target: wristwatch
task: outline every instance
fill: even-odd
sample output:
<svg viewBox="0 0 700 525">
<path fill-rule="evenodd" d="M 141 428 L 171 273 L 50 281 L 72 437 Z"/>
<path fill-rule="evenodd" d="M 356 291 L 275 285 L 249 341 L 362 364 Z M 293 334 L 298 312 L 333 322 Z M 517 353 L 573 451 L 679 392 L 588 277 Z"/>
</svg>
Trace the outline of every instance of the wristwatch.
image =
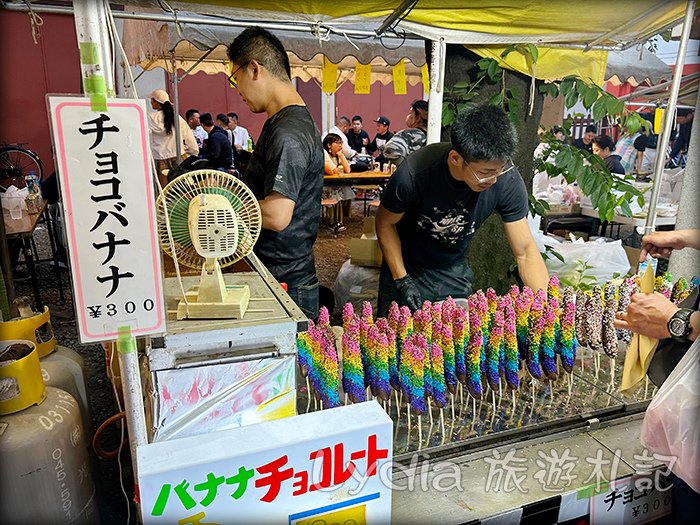
<svg viewBox="0 0 700 525">
<path fill-rule="evenodd" d="M 690 323 L 690 318 L 694 310 L 683 308 L 681 308 L 668 320 L 667 327 L 671 336 L 675 339 L 685 341 L 690 334 L 692 330 Z"/>
</svg>

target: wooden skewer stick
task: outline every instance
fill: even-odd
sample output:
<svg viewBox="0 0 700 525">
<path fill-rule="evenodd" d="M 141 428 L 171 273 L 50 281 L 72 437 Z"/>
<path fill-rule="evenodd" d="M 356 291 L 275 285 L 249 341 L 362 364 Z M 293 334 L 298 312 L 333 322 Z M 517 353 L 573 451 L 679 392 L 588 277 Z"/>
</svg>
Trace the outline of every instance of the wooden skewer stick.
<svg viewBox="0 0 700 525">
<path fill-rule="evenodd" d="M 495 392 L 492 388 L 491 392 L 492 394 L 492 401 L 493 411 L 492 418 L 495 418 L 496 412 L 496 405 L 495 396 Z"/>
<path fill-rule="evenodd" d="M 399 395 L 398 391 L 395 390 L 394 393 L 395 393 L 395 397 L 397 410 L 397 424 L 400 419 L 400 408 Z"/>
<path fill-rule="evenodd" d="M 442 442 L 443 444 L 446 438 L 445 426 L 444 415 L 444 409 L 440 409 L 440 419 L 442 436 L 443 436 Z"/>
<path fill-rule="evenodd" d="M 345 393 L 344 398 L 344 405 L 348 406 L 347 405 L 348 401 L 348 395 L 349 394 Z"/>
<path fill-rule="evenodd" d="M 410 404 L 407 400 L 407 420 L 408 430 L 410 434 L 411 423 L 410 410 Z"/>
<path fill-rule="evenodd" d="M 450 394 L 451 400 L 451 410 L 452 420 L 456 419 L 455 418 L 455 398 L 454 394 Z"/>
<path fill-rule="evenodd" d="M 418 450 L 421 450 L 422 446 L 422 416 L 420 413 L 418 416 Z"/>
<path fill-rule="evenodd" d="M 648 376 L 645 376 L 645 380 L 644 395 L 644 399 L 647 399 L 648 392 L 649 380 Z"/>
<path fill-rule="evenodd" d="M 310 408 L 311 398 L 312 397 L 308 374 L 305 379 L 306 379 L 307 395 L 307 402 L 306 413 L 308 413 Z"/>
<path fill-rule="evenodd" d="M 615 382 L 615 360 L 614 358 L 610 358 L 610 382 L 611 386 L 614 386 Z"/>
<path fill-rule="evenodd" d="M 553 393 L 554 389 L 552 380 L 549 380 L 550 392 L 550 399 L 553 400 Z"/>
<path fill-rule="evenodd" d="M 516 409 L 516 394 L 515 390 L 512 390 L 512 412 L 511 416 L 514 416 Z"/>
<path fill-rule="evenodd" d="M 431 428 L 433 424 L 432 406 L 430 397 L 428 397 L 428 408 L 430 423 Z"/>
</svg>

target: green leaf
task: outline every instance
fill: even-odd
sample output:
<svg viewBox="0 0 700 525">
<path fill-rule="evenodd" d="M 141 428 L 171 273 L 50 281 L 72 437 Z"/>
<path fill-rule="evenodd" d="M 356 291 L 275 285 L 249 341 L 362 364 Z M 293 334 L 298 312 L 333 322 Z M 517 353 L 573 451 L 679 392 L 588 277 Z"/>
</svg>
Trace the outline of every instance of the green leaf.
<svg viewBox="0 0 700 525">
<path fill-rule="evenodd" d="M 492 60 L 488 67 L 487 72 L 489 76 L 492 80 L 497 76 L 500 70 L 500 66 L 498 64 L 495 60 Z"/>
<path fill-rule="evenodd" d="M 598 122 L 603 119 L 603 117 L 607 114 L 607 110 L 605 96 L 600 96 L 595 102 L 592 107 L 592 113 L 594 121 Z"/>
<path fill-rule="evenodd" d="M 574 106 L 578 100 L 578 94 L 575 90 L 571 90 L 566 94 L 565 99 L 565 105 L 567 109 L 568 109 Z"/>
<path fill-rule="evenodd" d="M 490 64 L 493 60 L 494 59 L 487 58 L 483 58 L 476 62 L 476 65 L 482 70 L 487 70 Z"/>
<path fill-rule="evenodd" d="M 448 105 L 444 105 L 442 112 L 442 126 L 448 126 L 454 122 L 455 116 L 455 112 Z"/>
<path fill-rule="evenodd" d="M 536 46 L 534 44 L 528 43 L 527 46 L 530 55 L 534 64 L 538 61 L 538 50 Z"/>
<path fill-rule="evenodd" d="M 610 94 L 605 96 L 606 101 L 605 103 L 608 114 L 614 115 L 621 114 L 624 109 L 624 101 L 619 100 Z"/>
<path fill-rule="evenodd" d="M 467 88 L 470 86 L 470 82 L 468 81 L 461 81 L 457 82 L 451 87 L 459 89 L 460 88 Z"/>
<path fill-rule="evenodd" d="M 619 204 L 621 208 L 622 212 L 625 216 L 630 217 L 634 214 L 633 213 L 627 200 L 622 200 Z"/>
<path fill-rule="evenodd" d="M 499 106 L 501 105 L 503 101 L 502 94 L 500 91 L 499 92 L 492 96 L 489 100 L 488 104 Z"/>
<path fill-rule="evenodd" d="M 583 104 L 586 109 L 590 109 L 598 97 L 598 90 L 594 87 L 588 87 L 585 91 L 583 97 Z"/>
</svg>

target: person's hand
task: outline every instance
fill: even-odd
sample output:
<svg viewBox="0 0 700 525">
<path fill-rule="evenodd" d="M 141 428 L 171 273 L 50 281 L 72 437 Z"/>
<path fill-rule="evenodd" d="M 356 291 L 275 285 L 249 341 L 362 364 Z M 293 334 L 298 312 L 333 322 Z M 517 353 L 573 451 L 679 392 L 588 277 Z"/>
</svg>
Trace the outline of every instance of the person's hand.
<svg viewBox="0 0 700 525">
<path fill-rule="evenodd" d="M 626 311 L 618 313 L 614 323 L 616 328 L 627 330 L 656 339 L 669 338 L 670 334 L 667 327 L 668 321 L 679 308 L 662 294 L 656 292 L 651 294 L 641 293 L 636 293 L 632 295 L 630 303 Z"/>
<path fill-rule="evenodd" d="M 420 292 L 410 275 L 407 275 L 395 281 L 399 297 L 399 303 L 408 307 L 411 311 L 415 311 L 421 308 L 422 302 Z"/>
<path fill-rule="evenodd" d="M 242 149 L 242 145 L 238 144 L 235 144 L 234 146 L 237 151 L 241 151 Z"/>
<path fill-rule="evenodd" d="M 368 138 L 363 138 L 362 141 L 363 145 L 367 146 L 369 142 Z"/>
<path fill-rule="evenodd" d="M 700 247 L 700 230 L 675 230 L 673 231 L 659 231 L 646 235 L 642 239 L 642 249 L 640 253 L 639 261 L 643 262 L 649 253 L 653 257 L 661 257 L 668 258 L 674 249 L 681 249 L 687 247 L 692 247 L 696 248 Z"/>
</svg>

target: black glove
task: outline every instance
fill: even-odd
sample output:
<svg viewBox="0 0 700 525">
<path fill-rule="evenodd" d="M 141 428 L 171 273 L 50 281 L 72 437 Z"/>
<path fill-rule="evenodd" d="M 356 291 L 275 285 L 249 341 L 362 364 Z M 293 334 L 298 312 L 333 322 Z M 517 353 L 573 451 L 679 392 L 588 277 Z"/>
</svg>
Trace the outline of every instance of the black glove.
<svg viewBox="0 0 700 525">
<path fill-rule="evenodd" d="M 412 312 L 421 308 L 422 302 L 420 291 L 409 274 L 403 277 L 394 281 L 397 289 L 400 305 L 406 305 Z"/>
</svg>

